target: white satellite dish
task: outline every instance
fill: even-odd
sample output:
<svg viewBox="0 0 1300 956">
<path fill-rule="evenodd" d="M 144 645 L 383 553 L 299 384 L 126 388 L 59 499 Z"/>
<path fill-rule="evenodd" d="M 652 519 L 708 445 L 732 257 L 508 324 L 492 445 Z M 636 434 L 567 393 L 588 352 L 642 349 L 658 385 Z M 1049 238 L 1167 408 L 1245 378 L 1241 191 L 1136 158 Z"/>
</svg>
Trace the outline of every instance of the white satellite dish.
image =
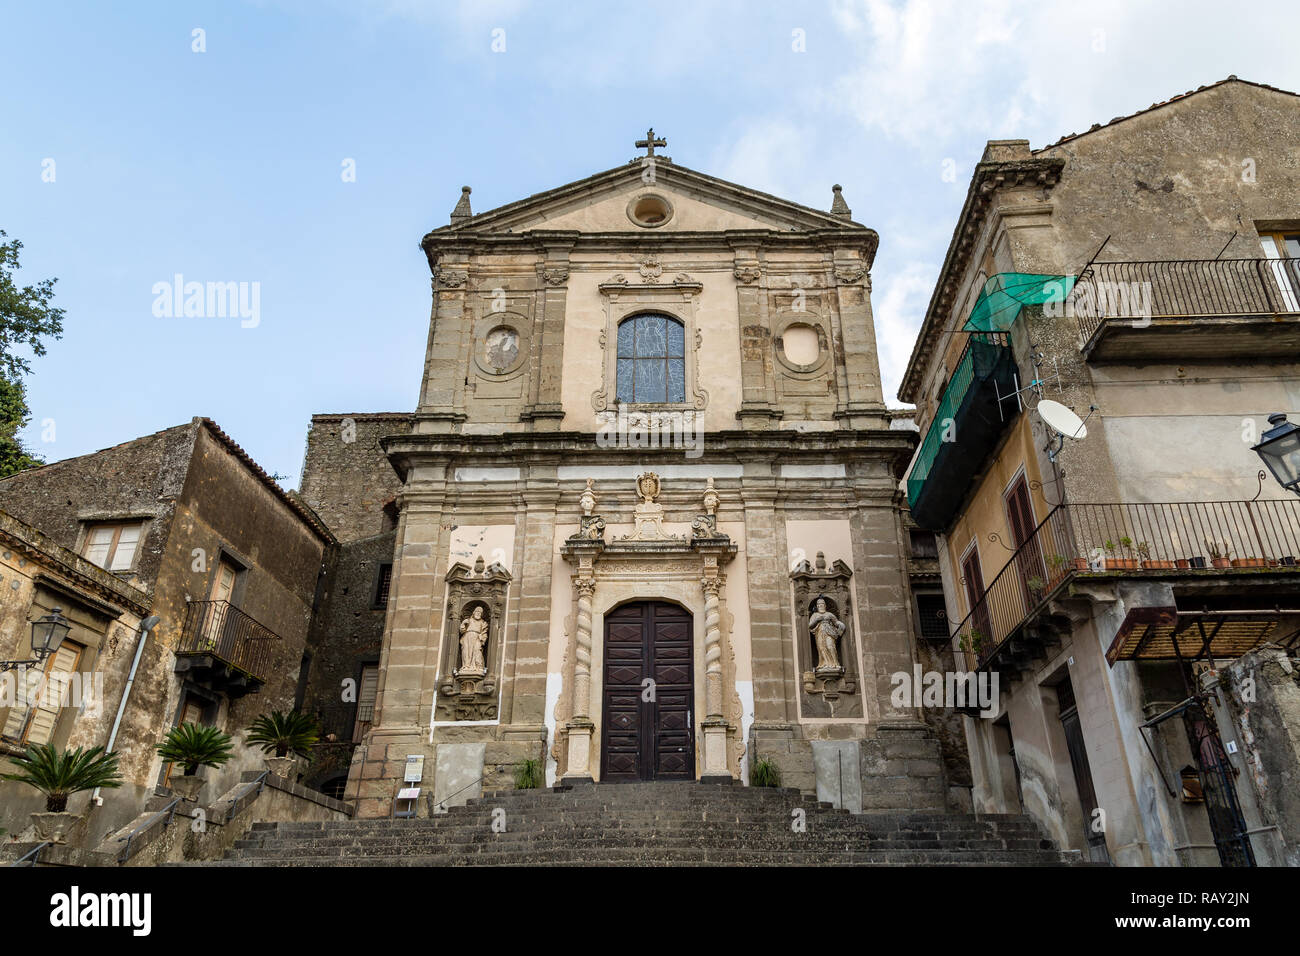
<svg viewBox="0 0 1300 956">
<path fill-rule="evenodd" d="M 1045 424 L 1064 437 L 1074 439 L 1084 439 L 1087 435 L 1087 430 L 1084 421 L 1076 414 L 1066 406 L 1058 402 L 1044 399 L 1037 404 L 1037 411 Z"/>
</svg>

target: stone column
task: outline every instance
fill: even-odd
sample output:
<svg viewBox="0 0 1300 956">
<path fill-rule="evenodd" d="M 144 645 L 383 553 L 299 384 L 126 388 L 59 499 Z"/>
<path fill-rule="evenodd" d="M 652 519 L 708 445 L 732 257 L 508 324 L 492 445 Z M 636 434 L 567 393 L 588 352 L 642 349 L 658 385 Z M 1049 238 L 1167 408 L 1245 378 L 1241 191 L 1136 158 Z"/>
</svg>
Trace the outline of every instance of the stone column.
<svg viewBox="0 0 1300 956">
<path fill-rule="evenodd" d="M 718 573 L 716 560 L 706 563 L 705 576 L 701 581 L 704 594 L 704 628 L 705 698 L 706 714 L 702 724 L 704 738 L 702 780 L 724 780 L 729 783 L 732 778 L 727 766 L 727 740 L 728 724 L 723 713 L 723 684 L 721 634 L 720 594 L 725 582 L 725 577 Z"/>
<path fill-rule="evenodd" d="M 565 782 L 591 781 L 590 754 L 594 723 L 589 715 L 591 694 L 592 604 L 596 583 L 589 565 L 574 576 L 578 594 L 575 624 L 575 655 L 572 712 L 572 717 L 568 723 L 568 752 Z"/>
</svg>

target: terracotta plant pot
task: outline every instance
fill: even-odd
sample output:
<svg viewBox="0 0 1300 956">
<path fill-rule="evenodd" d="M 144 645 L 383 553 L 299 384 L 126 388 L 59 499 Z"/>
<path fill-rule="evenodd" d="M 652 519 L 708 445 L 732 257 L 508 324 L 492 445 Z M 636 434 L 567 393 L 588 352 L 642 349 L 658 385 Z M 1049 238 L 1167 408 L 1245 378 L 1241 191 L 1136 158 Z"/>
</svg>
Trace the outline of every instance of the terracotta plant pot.
<svg viewBox="0 0 1300 956">
<path fill-rule="evenodd" d="M 168 786 L 173 793 L 189 802 L 198 802 L 198 796 L 206 781 L 196 775 L 187 776 L 183 775 L 174 775 L 169 779 Z"/>
<path fill-rule="evenodd" d="M 1138 567 L 1138 560 L 1130 558 L 1115 558 L 1107 557 L 1105 560 L 1105 567 L 1107 571 L 1116 570 L 1136 570 Z"/>
<path fill-rule="evenodd" d="M 1231 560 L 1231 566 L 1235 568 L 1252 568 L 1267 567 L 1267 562 L 1262 558 L 1240 558 Z"/>
<path fill-rule="evenodd" d="M 1175 565 L 1177 569 L 1191 569 L 1190 559 L 1183 558 L 1183 559 L 1175 559 Z"/>
<path fill-rule="evenodd" d="M 1230 568 L 1232 565 L 1230 560 L 1226 558 L 1212 558 L 1211 561 L 1213 567 L 1217 569 L 1223 569 Z"/>
<path fill-rule="evenodd" d="M 283 757 L 268 756 L 264 758 L 267 769 L 276 776 L 287 779 L 293 770 L 296 762 L 295 758 L 287 756 Z"/>
<path fill-rule="evenodd" d="M 1087 559 L 1077 557 L 1070 560 L 1070 566 L 1073 570 L 1080 571 L 1085 571 L 1089 569 L 1089 565 Z"/>
<path fill-rule="evenodd" d="M 1147 570 L 1169 570 L 1175 568 L 1175 562 L 1168 560 L 1148 560 L 1143 563 L 1143 568 Z"/>
<path fill-rule="evenodd" d="M 30 815 L 36 830 L 38 840 L 54 843 L 64 843 L 70 830 L 80 820 L 79 816 L 65 811 L 61 812 L 35 812 Z"/>
</svg>

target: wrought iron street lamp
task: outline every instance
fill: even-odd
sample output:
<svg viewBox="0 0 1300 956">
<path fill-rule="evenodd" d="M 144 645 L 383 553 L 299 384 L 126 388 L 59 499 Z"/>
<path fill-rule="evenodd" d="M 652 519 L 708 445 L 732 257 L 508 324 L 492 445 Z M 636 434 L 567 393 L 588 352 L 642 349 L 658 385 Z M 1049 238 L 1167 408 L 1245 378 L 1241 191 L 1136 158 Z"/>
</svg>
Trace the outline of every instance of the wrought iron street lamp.
<svg viewBox="0 0 1300 956">
<path fill-rule="evenodd" d="M 57 649 L 70 631 L 71 623 L 61 615 L 61 608 L 55 607 L 51 613 L 31 622 L 31 646 L 34 657 L 28 660 L 0 661 L 0 671 L 40 664 L 47 657 Z"/>
<path fill-rule="evenodd" d="M 1300 425 L 1288 422 L 1285 413 L 1274 413 L 1269 416 L 1268 420 L 1271 427 L 1262 435 L 1261 441 L 1252 448 L 1257 453 L 1279 483 L 1285 488 L 1300 496 Z"/>
</svg>

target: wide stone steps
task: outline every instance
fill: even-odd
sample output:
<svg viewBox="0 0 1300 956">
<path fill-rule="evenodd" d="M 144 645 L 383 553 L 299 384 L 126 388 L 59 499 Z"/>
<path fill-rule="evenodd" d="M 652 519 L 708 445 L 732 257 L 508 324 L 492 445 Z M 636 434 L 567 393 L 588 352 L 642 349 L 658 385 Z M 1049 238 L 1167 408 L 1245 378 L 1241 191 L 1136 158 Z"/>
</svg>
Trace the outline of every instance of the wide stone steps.
<svg viewBox="0 0 1300 956">
<path fill-rule="evenodd" d="M 439 866 L 584 865 L 603 866 L 690 865 L 1059 865 L 1079 863 L 1079 854 L 1060 851 L 1024 816 L 889 812 L 854 815 L 789 789 L 769 789 L 684 783 L 595 785 L 490 794 L 426 819 L 255 824 L 218 866 Z"/>
</svg>

